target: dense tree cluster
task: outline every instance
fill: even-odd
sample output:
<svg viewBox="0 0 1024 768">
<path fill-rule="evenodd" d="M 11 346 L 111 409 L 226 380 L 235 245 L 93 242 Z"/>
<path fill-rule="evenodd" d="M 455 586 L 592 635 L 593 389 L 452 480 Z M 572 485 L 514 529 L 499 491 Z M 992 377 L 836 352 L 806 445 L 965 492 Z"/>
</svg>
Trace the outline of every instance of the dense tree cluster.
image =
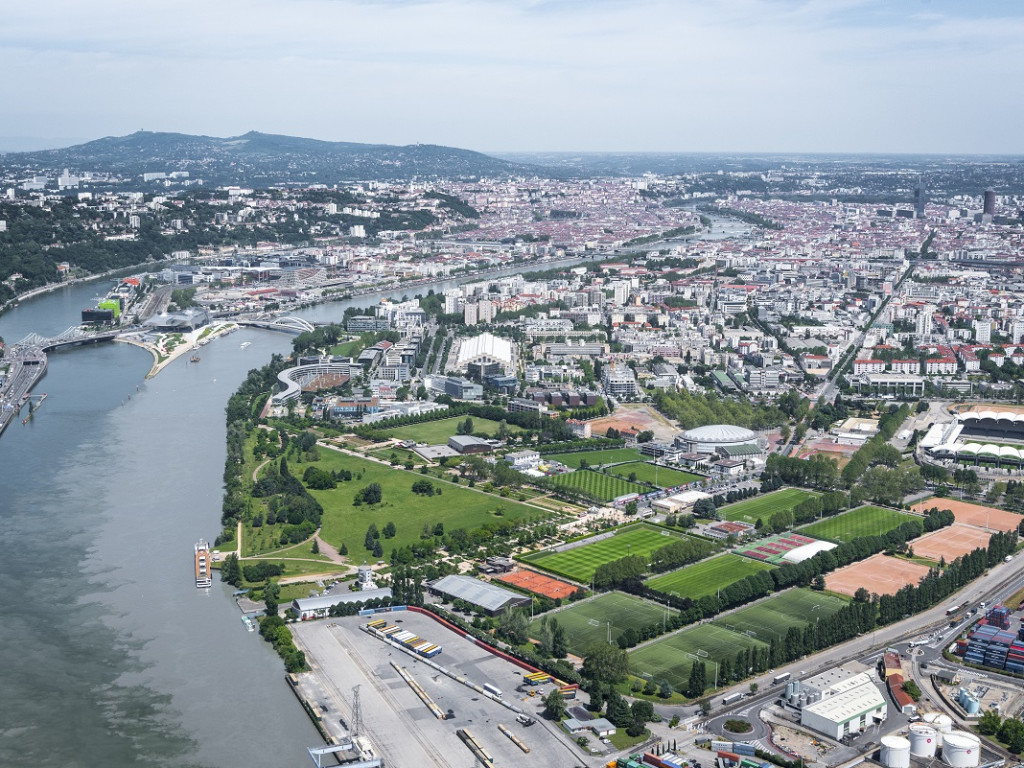
<svg viewBox="0 0 1024 768">
<path fill-rule="evenodd" d="M 653 401 L 658 410 L 670 418 L 677 419 L 684 430 L 700 426 L 724 423 L 737 425 L 752 429 L 775 427 L 785 422 L 787 418 L 786 414 L 776 406 L 759 405 L 745 399 L 741 400 L 725 399 L 713 392 L 702 394 L 691 393 L 686 390 L 675 392 L 659 390 L 653 394 Z"/>
<path fill-rule="evenodd" d="M 609 588 L 622 585 L 628 581 L 638 578 L 646 573 L 649 567 L 646 559 L 638 555 L 628 555 L 625 557 L 599 565 L 595 571 L 593 578 L 593 584 L 596 589 Z"/>
<path fill-rule="evenodd" d="M 831 489 L 837 485 L 839 474 L 837 461 L 822 454 L 815 454 L 805 459 L 773 453 L 767 457 L 765 468 L 761 476 L 761 492 L 769 492 L 785 485 L 792 485 L 822 489 Z"/>
<path fill-rule="evenodd" d="M 247 564 L 242 567 L 242 573 L 246 582 L 253 583 L 263 582 L 283 574 L 284 568 L 279 564 L 263 561 L 259 561 L 253 564 Z"/>
<path fill-rule="evenodd" d="M 255 498 L 268 498 L 268 525 L 280 522 L 287 524 L 280 534 L 280 542 L 284 544 L 301 542 L 310 536 L 319 526 L 323 510 L 321 505 L 308 491 L 300 480 L 291 475 L 286 458 L 282 457 L 278 463 L 273 462 L 265 468 L 260 478 L 253 486 L 250 494 Z"/>
<path fill-rule="evenodd" d="M 373 505 L 382 503 L 383 497 L 383 491 L 382 487 L 379 483 L 373 482 L 361 489 L 356 495 L 353 501 L 353 506 L 359 506 L 363 504 Z"/>
<path fill-rule="evenodd" d="M 845 487 L 852 487 L 871 465 L 882 463 L 894 466 L 899 460 L 898 450 L 894 455 L 895 450 L 888 442 L 902 423 L 911 413 L 910 405 L 904 404 L 882 415 L 879 421 L 878 432 L 856 451 L 841 472 L 841 479 Z"/>
<path fill-rule="evenodd" d="M 303 474 L 303 481 L 308 488 L 316 490 L 326 490 L 333 489 L 337 487 L 338 478 L 334 472 L 323 470 L 315 466 L 309 466 Z"/>
<path fill-rule="evenodd" d="M 294 644 L 292 636 L 283 619 L 276 615 L 260 618 L 260 635 L 271 644 L 284 661 L 286 669 L 289 673 L 294 673 L 308 670 L 304 652 L 298 649 Z"/>
<path fill-rule="evenodd" d="M 683 565 L 702 559 L 718 548 L 714 543 L 702 539 L 692 538 L 676 539 L 654 551 L 650 558 L 650 570 L 654 572 L 662 572 L 674 569 Z"/>
<path fill-rule="evenodd" d="M 430 480 L 421 479 L 413 482 L 411 489 L 414 494 L 431 497 L 435 495 L 435 489 L 434 485 Z"/>
</svg>

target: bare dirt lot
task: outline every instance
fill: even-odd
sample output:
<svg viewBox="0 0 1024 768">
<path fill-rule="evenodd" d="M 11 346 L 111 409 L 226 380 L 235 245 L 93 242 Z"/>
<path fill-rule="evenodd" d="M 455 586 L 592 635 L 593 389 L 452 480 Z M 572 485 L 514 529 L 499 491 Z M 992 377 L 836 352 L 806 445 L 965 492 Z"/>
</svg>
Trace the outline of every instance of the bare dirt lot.
<svg viewBox="0 0 1024 768">
<path fill-rule="evenodd" d="M 909 543 L 915 555 L 933 560 L 937 562 L 942 558 L 949 562 L 978 548 L 987 548 L 989 541 L 990 533 L 982 529 L 958 523 L 923 536 Z"/>
<path fill-rule="evenodd" d="M 653 431 L 656 439 L 662 441 L 673 439 L 679 431 L 666 417 L 656 411 L 653 407 L 642 404 L 620 404 L 613 414 L 590 422 L 593 436 L 603 436 L 609 428 L 622 429 L 641 431 L 649 430 Z"/>
<path fill-rule="evenodd" d="M 830 591 L 853 596 L 860 587 L 866 588 L 870 593 L 883 594 L 895 594 L 899 589 L 908 584 L 917 584 L 930 570 L 927 566 L 879 554 L 867 559 L 841 568 L 826 576 L 826 588 Z"/>
<path fill-rule="evenodd" d="M 991 531 L 1001 530 L 1003 531 L 1016 530 L 1022 520 L 1022 516 L 1012 512 L 947 498 L 932 498 L 912 505 L 912 510 L 919 513 L 931 508 L 947 509 L 953 512 L 957 523 L 960 523 Z"/>
</svg>

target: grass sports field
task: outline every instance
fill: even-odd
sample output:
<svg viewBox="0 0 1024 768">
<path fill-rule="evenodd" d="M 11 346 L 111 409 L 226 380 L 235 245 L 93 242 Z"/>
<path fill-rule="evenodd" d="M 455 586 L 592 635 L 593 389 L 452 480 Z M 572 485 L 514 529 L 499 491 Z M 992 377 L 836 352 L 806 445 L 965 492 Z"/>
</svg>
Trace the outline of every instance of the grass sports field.
<svg viewBox="0 0 1024 768">
<path fill-rule="evenodd" d="M 582 543 L 577 547 L 561 552 L 539 552 L 524 556 L 524 560 L 534 565 L 565 576 L 581 583 L 588 583 L 599 565 L 616 560 L 631 554 L 645 557 L 676 538 L 687 538 L 682 534 L 677 534 L 657 527 L 640 524 L 621 529 L 615 535 L 588 543 Z"/>
<path fill-rule="evenodd" d="M 637 480 L 654 484 L 661 488 L 674 487 L 691 483 L 703 479 L 701 476 L 678 470 L 645 462 L 631 462 L 609 468 L 611 472 L 617 475 L 628 478 L 630 474 L 635 473 Z"/>
<path fill-rule="evenodd" d="M 640 461 L 644 459 L 638 450 L 622 448 L 613 448 L 605 450 L 585 451 L 581 452 L 545 454 L 541 459 L 556 461 L 573 468 L 580 468 L 581 459 L 586 461 L 589 466 L 599 466 L 605 464 L 620 462 Z"/>
<path fill-rule="evenodd" d="M 843 598 L 795 588 L 757 604 L 726 615 L 712 623 L 695 626 L 666 637 L 630 653 L 630 666 L 634 674 L 656 680 L 667 679 L 675 690 L 685 690 L 692 665 L 696 658 L 704 658 L 709 683 L 715 679 L 715 662 L 734 658 L 738 652 L 747 648 L 767 646 L 774 637 L 784 637 L 790 626 L 800 627 L 818 619 L 830 616 L 847 604 Z"/>
<path fill-rule="evenodd" d="M 363 477 L 340 483 L 336 489 L 310 491 L 324 508 L 321 536 L 332 545 L 346 544 L 353 561 L 360 562 L 369 555 L 363 547 L 366 532 L 370 523 L 375 523 L 380 530 L 390 521 L 395 523 L 398 532 L 394 538 L 381 540 L 387 558 L 393 548 L 418 542 L 424 525 L 432 529 L 437 522 L 442 522 L 447 530 L 476 527 L 503 519 L 546 517 L 542 511 L 505 499 L 434 480 L 435 487 L 442 489 L 442 495 L 429 497 L 415 494 L 410 490 L 413 483 L 424 478 L 419 473 L 402 470 L 322 448 L 317 466 L 324 470 L 346 469 Z M 373 482 L 379 483 L 383 490 L 382 505 L 353 506 L 352 502 L 357 492 Z M 300 478 L 307 465 L 291 464 L 291 472 Z M 502 516 L 495 513 L 499 506 L 503 509 Z"/>
<path fill-rule="evenodd" d="M 570 653 L 582 656 L 592 644 L 606 641 L 610 635 L 610 641 L 614 644 L 622 633 L 629 627 L 637 628 L 661 621 L 676 614 L 675 610 L 667 613 L 664 608 L 629 595 L 617 592 L 609 592 L 590 600 L 574 604 L 562 610 L 547 614 L 548 620 L 555 619 L 565 629 Z M 537 638 L 543 617 L 538 617 L 530 626 L 531 637 Z"/>
<path fill-rule="evenodd" d="M 392 437 L 435 445 L 446 443 L 448 438 L 457 434 L 458 425 L 467 417 L 454 417 L 445 419 L 387 429 L 386 424 L 381 427 Z M 473 422 L 473 431 L 483 433 L 493 437 L 499 426 L 499 422 L 477 417 L 471 417 Z M 521 432 L 520 428 L 514 425 L 507 425 L 510 433 Z"/>
<path fill-rule="evenodd" d="M 582 490 L 604 501 L 610 501 L 620 496 L 632 493 L 643 493 L 651 490 L 646 487 L 629 481 L 624 478 L 584 469 L 553 476 L 551 480 L 555 486 Z"/>
<path fill-rule="evenodd" d="M 703 624 L 686 629 L 629 653 L 629 662 L 632 673 L 658 682 L 666 678 L 676 691 L 685 691 L 693 663 L 699 658 L 704 659 L 709 687 L 715 679 L 716 668 L 715 663 L 727 658 L 733 660 L 739 651 L 754 647 L 765 647 L 767 643 L 713 624 Z"/>
<path fill-rule="evenodd" d="M 845 599 L 829 594 L 800 588 L 786 591 L 760 603 L 736 611 L 712 622 L 716 625 L 768 642 L 783 638 L 790 627 L 801 627 L 813 621 L 828 618 L 848 603 Z"/>
<path fill-rule="evenodd" d="M 848 542 L 860 536 L 885 534 L 913 517 L 899 511 L 873 506 L 864 506 L 833 517 L 824 519 L 799 529 L 800 533 L 838 542 Z"/>
<path fill-rule="evenodd" d="M 645 582 L 646 586 L 667 594 L 676 593 L 680 596 L 695 599 L 715 593 L 717 589 L 733 583 L 751 574 L 764 570 L 769 570 L 773 567 L 765 563 L 729 554 L 720 555 L 653 578 Z"/>
<path fill-rule="evenodd" d="M 774 513 L 792 509 L 808 498 L 819 495 L 809 491 L 792 488 L 788 488 L 738 502 L 721 508 L 718 513 L 722 519 L 732 521 L 740 521 L 753 524 L 760 518 L 765 521 Z"/>
</svg>

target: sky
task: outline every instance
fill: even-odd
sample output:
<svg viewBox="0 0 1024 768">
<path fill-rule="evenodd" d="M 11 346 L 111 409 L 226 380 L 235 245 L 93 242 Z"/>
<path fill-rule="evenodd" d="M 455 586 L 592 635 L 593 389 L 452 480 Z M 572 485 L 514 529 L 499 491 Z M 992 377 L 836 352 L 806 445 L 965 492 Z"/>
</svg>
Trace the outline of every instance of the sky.
<svg viewBox="0 0 1024 768">
<path fill-rule="evenodd" d="M 433 143 L 484 151 L 811 152 L 1024 154 L 1024 3 L 1013 0 L 214 0 L 151 3 L 135 0 L 51 0 L 5 4 L 0 31 L 0 149 L 31 149 L 147 130 L 230 136 L 253 130 L 331 140 L 393 144 Z"/>
</svg>

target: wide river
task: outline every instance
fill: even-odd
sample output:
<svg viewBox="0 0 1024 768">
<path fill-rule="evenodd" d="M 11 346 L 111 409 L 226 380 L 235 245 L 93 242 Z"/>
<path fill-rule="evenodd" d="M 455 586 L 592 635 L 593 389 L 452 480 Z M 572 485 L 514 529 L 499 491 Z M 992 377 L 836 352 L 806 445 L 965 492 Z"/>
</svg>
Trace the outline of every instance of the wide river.
<svg viewBox="0 0 1024 768">
<path fill-rule="evenodd" d="M 0 440 L 0 703 L 0 766 L 119 768 L 138 765 L 285 768 L 310 765 L 305 748 L 322 742 L 286 684 L 282 662 L 256 633 L 246 633 L 226 584 L 202 592 L 194 587 L 193 545 L 200 536 L 212 541 L 219 529 L 225 442 L 224 407 L 248 370 L 263 365 L 273 352 L 288 353 L 292 338 L 280 333 L 243 330 L 201 347 L 201 362 L 191 365 L 184 356 L 148 382 L 143 379 L 153 360 L 147 351 L 117 342 L 51 353 L 48 372 L 33 392 L 48 397 L 29 424 L 14 420 Z M 34 298 L 0 316 L 0 334 L 10 345 L 31 332 L 52 336 L 79 322 L 81 312 L 111 285 L 103 281 L 70 287 Z M 341 320 L 347 301 L 307 309 L 299 314 L 315 321 Z M 356 298 L 362 307 L 402 291 Z"/>
<path fill-rule="evenodd" d="M 48 372 L 33 391 L 48 397 L 26 426 L 16 418 L 0 439 L 0 702 L 0 766 L 233 766 L 287 768 L 311 764 L 304 748 L 323 743 L 286 684 L 282 661 L 256 633 L 246 633 L 226 584 L 202 592 L 194 587 L 193 545 L 200 536 L 212 541 L 219 531 L 225 446 L 224 405 L 249 370 L 291 349 L 291 336 L 267 331 L 241 330 L 202 347 L 198 364 L 182 357 L 148 382 L 144 378 L 153 361 L 147 350 L 113 342 L 50 353 Z M 81 311 L 113 284 L 100 280 L 35 297 L 0 316 L 0 335 L 11 344 L 33 331 L 52 336 L 79 322 Z M 315 321 L 340 320 L 349 302 L 335 302 L 304 310 L 301 315 Z M 400 292 L 360 296 L 355 302 L 363 307 Z"/>
</svg>

